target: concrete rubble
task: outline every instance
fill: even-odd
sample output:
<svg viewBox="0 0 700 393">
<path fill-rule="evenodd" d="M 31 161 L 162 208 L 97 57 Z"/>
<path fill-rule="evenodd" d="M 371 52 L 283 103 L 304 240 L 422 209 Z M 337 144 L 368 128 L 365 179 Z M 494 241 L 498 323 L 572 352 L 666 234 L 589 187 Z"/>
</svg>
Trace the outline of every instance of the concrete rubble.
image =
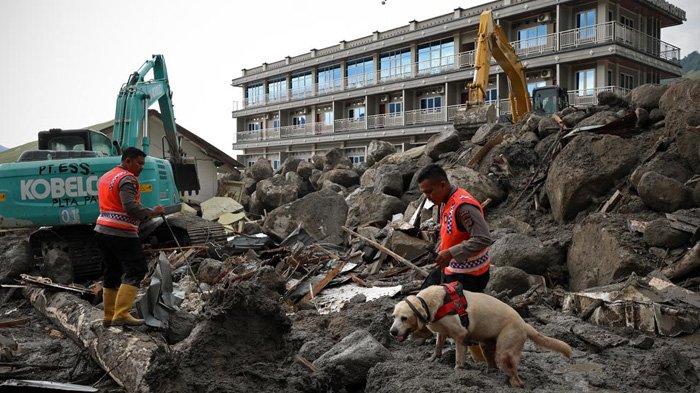
<svg viewBox="0 0 700 393">
<path fill-rule="evenodd" d="M 99 286 L 87 289 L 92 283 L 76 283 L 70 287 L 20 279 L 20 273 L 41 275 L 26 242 L 27 234 L 0 234 L 0 327 L 0 357 L 0 375 L 94 385 L 105 391 L 329 392 L 472 391 L 500 392 L 508 388 L 504 377 L 468 360 L 465 370 L 453 370 L 454 344 L 438 362 L 427 362 L 434 340 L 395 343 L 388 334 L 393 305 L 407 294 L 417 293 L 425 273 L 433 268 L 438 208 L 422 200 L 415 173 L 433 161 L 444 166 L 455 185 L 465 187 L 483 203 L 495 242 L 492 248 L 494 266 L 487 292 L 513 306 L 525 319 L 543 333 L 569 343 L 575 349 L 571 363 L 526 342 L 520 369 L 528 391 L 696 391 L 699 379 L 700 272 L 699 127 L 697 108 L 676 97 L 693 97 L 699 102 L 700 82 L 684 80 L 669 87 L 644 85 L 623 96 L 602 92 L 597 106 L 565 109 L 555 118 L 532 113 L 518 124 L 497 123 L 478 128 L 457 122 L 456 128 L 434 136 L 427 145 L 400 152 L 379 139 L 369 146 L 367 163 L 355 168 L 339 149 L 306 161 L 287 159 L 276 172 L 264 158 L 245 170 L 241 196 L 217 197 L 190 211 L 227 226 L 228 238 L 162 251 L 171 271 L 174 310 L 163 328 L 108 329 L 91 323 L 101 317 Z M 150 269 L 141 291 L 144 297 L 158 264 L 158 254 L 149 250 Z M 75 371 L 45 367 L 49 363 L 71 366 Z M 122 352 L 134 353 L 123 363 Z"/>
</svg>

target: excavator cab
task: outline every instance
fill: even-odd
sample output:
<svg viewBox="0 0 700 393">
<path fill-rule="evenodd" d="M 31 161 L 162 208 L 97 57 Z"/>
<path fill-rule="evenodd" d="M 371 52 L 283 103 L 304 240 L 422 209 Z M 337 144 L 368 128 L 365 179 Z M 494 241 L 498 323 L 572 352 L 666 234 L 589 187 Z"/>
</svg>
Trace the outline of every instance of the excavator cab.
<svg viewBox="0 0 700 393">
<path fill-rule="evenodd" d="M 38 149 L 23 152 L 18 159 L 18 162 L 37 161 L 52 159 L 83 158 L 105 156 L 110 155 L 110 150 L 111 146 L 110 139 L 102 133 L 88 129 L 72 130 L 51 129 L 47 131 L 42 131 L 38 133 Z"/>
<path fill-rule="evenodd" d="M 545 87 L 537 88 L 533 90 L 532 98 L 533 102 L 532 108 L 535 113 L 550 115 L 560 111 L 569 106 L 568 99 L 568 94 L 560 86 L 547 86 Z"/>
</svg>

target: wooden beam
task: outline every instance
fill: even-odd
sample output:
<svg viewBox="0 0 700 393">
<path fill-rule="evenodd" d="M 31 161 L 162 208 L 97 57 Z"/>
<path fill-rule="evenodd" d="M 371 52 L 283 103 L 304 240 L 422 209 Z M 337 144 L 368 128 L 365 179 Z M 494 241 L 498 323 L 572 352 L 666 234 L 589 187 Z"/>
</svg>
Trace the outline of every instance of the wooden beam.
<svg viewBox="0 0 700 393">
<path fill-rule="evenodd" d="M 700 242 L 696 242 L 693 248 L 686 253 L 680 261 L 661 270 L 662 274 L 672 280 L 682 278 L 700 268 Z"/>
<path fill-rule="evenodd" d="M 322 280 L 312 287 L 311 291 L 302 298 L 301 302 L 305 302 L 311 299 L 323 290 L 341 271 L 347 262 L 348 261 L 340 261 L 335 267 L 328 271 L 326 275 Z"/>
</svg>

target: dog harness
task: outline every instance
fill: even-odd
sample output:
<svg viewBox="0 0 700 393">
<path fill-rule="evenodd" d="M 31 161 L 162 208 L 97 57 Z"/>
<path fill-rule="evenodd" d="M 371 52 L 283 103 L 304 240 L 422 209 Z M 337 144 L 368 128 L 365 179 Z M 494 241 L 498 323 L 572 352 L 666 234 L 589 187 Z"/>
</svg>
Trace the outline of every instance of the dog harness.
<svg viewBox="0 0 700 393">
<path fill-rule="evenodd" d="M 468 306 L 466 298 L 463 293 L 462 283 L 456 282 L 441 285 L 446 289 L 445 299 L 443 304 L 436 312 L 434 319 L 436 321 L 448 315 L 458 315 L 463 326 L 467 328 L 469 324 L 469 320 L 467 310 L 467 306 Z"/>
</svg>

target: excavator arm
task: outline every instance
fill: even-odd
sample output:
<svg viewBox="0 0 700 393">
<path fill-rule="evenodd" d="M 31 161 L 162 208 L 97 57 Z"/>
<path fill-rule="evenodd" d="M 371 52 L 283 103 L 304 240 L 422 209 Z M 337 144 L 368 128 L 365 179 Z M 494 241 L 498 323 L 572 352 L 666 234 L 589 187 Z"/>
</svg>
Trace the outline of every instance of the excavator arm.
<svg viewBox="0 0 700 393">
<path fill-rule="evenodd" d="M 509 97 L 513 122 L 519 121 L 531 111 L 531 103 L 527 88 L 527 84 L 523 67 L 503 30 L 494 21 L 491 11 L 484 11 L 481 15 L 475 55 L 475 69 L 473 81 L 468 87 L 468 105 L 483 105 L 485 100 L 485 89 L 488 84 L 491 56 L 496 60 L 506 74 L 510 83 L 510 92 Z"/>
</svg>

